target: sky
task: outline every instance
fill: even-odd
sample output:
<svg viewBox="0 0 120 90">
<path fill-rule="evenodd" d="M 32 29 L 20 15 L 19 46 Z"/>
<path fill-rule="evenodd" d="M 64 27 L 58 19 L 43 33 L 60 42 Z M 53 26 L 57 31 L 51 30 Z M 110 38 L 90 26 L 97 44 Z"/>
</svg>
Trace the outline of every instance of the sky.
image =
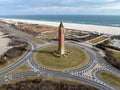
<svg viewBox="0 0 120 90">
<path fill-rule="evenodd" d="M 68 14 L 73 15 L 120 15 L 120 0 L 0 0 L 0 15 L 70 15 Z"/>
</svg>

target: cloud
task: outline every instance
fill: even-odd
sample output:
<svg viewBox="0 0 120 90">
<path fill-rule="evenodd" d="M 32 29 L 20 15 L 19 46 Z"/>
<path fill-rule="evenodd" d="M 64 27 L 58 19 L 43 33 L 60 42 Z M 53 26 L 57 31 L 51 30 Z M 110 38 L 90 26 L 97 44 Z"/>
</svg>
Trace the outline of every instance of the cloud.
<svg viewBox="0 0 120 90">
<path fill-rule="evenodd" d="M 97 9 L 100 10 L 120 10 L 120 2 L 116 3 L 108 4 L 103 5 Z"/>
<path fill-rule="evenodd" d="M 0 14 L 10 14 L 8 15 L 13 14 L 109 14 L 107 13 L 112 14 L 113 11 L 115 14 L 115 11 L 118 13 L 120 13 L 120 11 L 117 11 L 115 10 L 120 10 L 120 1 L 118 0 L 0 0 L 0 9 L 1 13 Z"/>
<path fill-rule="evenodd" d="M 114 2 L 118 0 L 80 0 L 80 1 L 93 2 Z"/>
</svg>

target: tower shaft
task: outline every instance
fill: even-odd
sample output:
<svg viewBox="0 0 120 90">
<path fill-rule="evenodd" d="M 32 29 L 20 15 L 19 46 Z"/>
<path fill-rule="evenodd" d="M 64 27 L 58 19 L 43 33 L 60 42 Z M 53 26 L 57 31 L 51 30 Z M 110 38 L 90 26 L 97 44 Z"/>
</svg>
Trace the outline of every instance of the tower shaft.
<svg viewBox="0 0 120 90">
<path fill-rule="evenodd" d="M 59 27 L 58 38 L 58 53 L 61 55 L 65 54 L 65 43 L 64 45 L 65 37 L 64 36 L 65 32 L 64 27 L 62 23 L 62 21 Z"/>
</svg>

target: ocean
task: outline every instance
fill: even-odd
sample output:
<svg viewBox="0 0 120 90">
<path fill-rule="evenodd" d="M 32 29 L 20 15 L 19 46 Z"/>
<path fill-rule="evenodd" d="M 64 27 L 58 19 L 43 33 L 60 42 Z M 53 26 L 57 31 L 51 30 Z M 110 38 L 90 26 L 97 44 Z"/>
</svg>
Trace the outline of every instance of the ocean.
<svg viewBox="0 0 120 90">
<path fill-rule="evenodd" d="M 34 20 L 47 21 L 58 22 L 62 22 L 60 21 L 64 22 L 69 23 L 86 24 L 96 25 L 109 26 L 116 27 L 120 27 L 120 16 L 105 15 L 15 15 L 17 16 L 13 15 L 15 16 L 11 15 L 13 16 L 0 16 L 2 18 L 18 19 L 19 19 Z"/>
</svg>

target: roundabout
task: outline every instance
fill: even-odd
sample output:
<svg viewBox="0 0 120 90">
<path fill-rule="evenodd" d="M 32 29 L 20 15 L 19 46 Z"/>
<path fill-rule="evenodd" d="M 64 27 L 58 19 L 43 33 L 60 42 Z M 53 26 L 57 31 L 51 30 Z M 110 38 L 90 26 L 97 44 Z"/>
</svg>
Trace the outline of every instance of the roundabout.
<svg viewBox="0 0 120 90">
<path fill-rule="evenodd" d="M 73 46 L 69 46 L 67 45 L 65 46 L 66 50 L 69 50 L 69 54 L 67 55 L 61 56 L 59 57 L 53 54 L 53 53 L 57 48 L 57 46 L 53 45 L 55 46 L 50 45 L 52 46 L 48 46 L 44 47 L 38 51 L 33 55 L 33 59 L 36 64 L 41 67 L 41 66 L 44 67 L 45 67 L 51 70 L 55 70 L 59 71 L 66 70 L 70 70 L 83 67 L 84 66 L 89 62 L 89 57 L 85 51 L 84 51 L 80 48 Z"/>
<path fill-rule="evenodd" d="M 37 77 L 44 77 L 42 76 L 51 77 L 59 77 L 65 79 L 70 79 L 81 83 L 85 83 L 86 85 L 90 85 L 95 87 L 99 89 L 100 90 L 120 90 L 118 89 L 117 89 L 112 85 L 99 78 L 98 73 L 100 71 L 108 71 L 118 76 L 120 75 L 120 72 L 106 62 L 105 61 L 101 54 L 93 47 L 89 47 L 89 45 L 86 46 L 86 43 L 81 43 L 68 41 L 64 41 L 68 43 L 66 43 L 64 50 L 63 47 L 64 42 L 60 44 L 60 49 L 58 53 L 59 54 L 63 54 L 63 55 L 62 57 L 55 57 L 53 53 L 56 50 L 58 50 L 57 46 L 56 48 L 56 44 L 57 43 L 44 41 L 44 43 L 42 44 L 37 44 L 27 39 L 20 36 L 19 37 L 29 43 L 30 47 L 30 49 L 28 53 L 21 58 L 20 59 L 19 61 L 12 64 L 0 71 L 0 75 L 1 75 L 0 79 L 0 83 L 5 83 L 10 82 L 13 80 L 25 78 L 34 76 Z M 18 72 L 14 74 L 10 74 L 9 72 L 16 69 L 19 66 L 24 65 L 22 64 L 27 63 L 31 68 L 31 70 L 30 71 L 26 71 Z M 71 52 L 67 55 L 66 54 L 66 53 L 61 51 L 67 50 Z M 9 26 L 5 26 L 7 30 L 9 30 Z M 66 55 L 65 58 L 63 53 Z M 53 66 L 50 65 L 52 64 Z M 65 72 L 60 72 L 63 71 Z M 17 35 L 16 33 L 15 35 Z M 61 61 L 61 65 L 60 63 Z M 43 54 L 45 55 L 42 55 Z"/>
</svg>

